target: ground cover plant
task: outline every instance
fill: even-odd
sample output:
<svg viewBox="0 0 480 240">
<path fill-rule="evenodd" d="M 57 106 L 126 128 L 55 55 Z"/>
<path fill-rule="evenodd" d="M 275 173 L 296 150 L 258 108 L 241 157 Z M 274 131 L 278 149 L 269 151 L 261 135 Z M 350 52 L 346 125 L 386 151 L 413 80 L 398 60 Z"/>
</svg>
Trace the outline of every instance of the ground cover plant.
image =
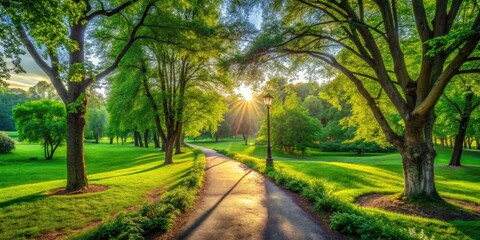
<svg viewBox="0 0 480 240">
<path fill-rule="evenodd" d="M 316 209 L 322 212 L 331 214 L 331 227 L 348 235 L 366 239 L 378 238 L 385 239 L 417 239 L 421 238 L 450 239 L 476 239 L 480 234 L 480 219 L 472 221 L 462 221 L 458 220 L 446 222 L 434 219 L 430 219 L 411 216 L 370 208 L 362 208 L 354 204 L 355 199 L 365 194 L 374 193 L 394 194 L 403 191 L 403 180 L 402 169 L 398 153 L 364 154 L 360 155 L 353 153 L 326 153 L 309 150 L 310 156 L 289 155 L 274 151 L 275 171 L 267 171 L 264 166 L 265 147 L 252 145 L 244 146 L 242 141 L 226 141 L 217 143 L 197 141 L 194 143 L 206 147 L 218 149 L 262 172 L 290 190 L 301 193 L 304 197 L 313 201 Z M 436 174 L 436 183 L 441 196 L 457 199 L 480 204 L 480 151 L 466 151 L 462 160 L 466 167 L 456 168 L 447 167 L 451 153 L 451 149 L 443 148 L 437 148 L 438 153 L 435 170 Z M 308 191 L 313 188 L 318 190 Z"/>
<path fill-rule="evenodd" d="M 187 148 L 183 149 L 185 153 L 175 156 L 176 165 L 163 165 L 163 156 L 157 149 L 137 148 L 130 146 L 99 144 L 86 144 L 86 160 L 89 165 L 89 179 L 92 185 L 102 185 L 108 187 L 107 191 L 75 195 L 60 195 L 56 196 L 48 195 L 49 191 L 64 187 L 66 174 L 65 169 L 65 148 L 61 147 L 51 161 L 43 160 L 41 146 L 34 144 L 18 143 L 15 152 L 4 154 L 0 157 L 0 209 L 0 239 L 13 239 L 38 237 L 44 234 L 57 231 L 61 234 L 70 234 L 72 230 L 78 230 L 93 222 L 108 219 L 114 214 L 132 206 L 141 205 L 149 193 L 172 186 L 185 179 L 191 170 L 195 154 Z"/>
</svg>

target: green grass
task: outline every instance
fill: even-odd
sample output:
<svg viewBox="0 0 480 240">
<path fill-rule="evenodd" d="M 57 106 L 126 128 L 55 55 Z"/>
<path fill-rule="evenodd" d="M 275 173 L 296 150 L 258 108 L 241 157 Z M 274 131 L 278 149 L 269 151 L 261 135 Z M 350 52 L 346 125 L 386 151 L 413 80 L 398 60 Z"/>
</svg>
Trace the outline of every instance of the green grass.
<svg viewBox="0 0 480 240">
<path fill-rule="evenodd" d="M 167 187 L 175 184 L 188 175 L 193 164 L 194 154 L 188 149 L 183 149 L 186 153 L 175 156 L 173 165 L 163 165 L 163 154 L 156 149 L 138 148 L 126 145 L 90 144 L 85 144 L 85 154 L 89 184 L 96 184 L 105 185 L 110 188 L 104 192 L 65 196 L 49 196 L 45 194 L 50 190 L 64 187 L 66 183 L 65 147 L 59 149 L 52 160 L 48 161 L 43 159 L 43 149 L 38 145 L 18 143 L 12 153 L 0 155 L 0 239 L 32 238 L 53 231 L 59 231 L 66 233 L 73 229 L 81 228 L 94 221 L 99 221 L 107 219 L 113 214 L 131 206 L 142 204 L 145 200 L 146 195 L 152 190 Z M 37 161 L 28 160 L 33 157 L 38 157 Z"/>
<path fill-rule="evenodd" d="M 314 151 L 310 151 L 307 156 L 289 154 L 273 151 L 273 156 L 277 168 L 297 178 L 307 181 L 318 179 L 322 181 L 338 200 L 352 203 L 357 197 L 369 193 L 399 193 L 403 191 L 403 172 L 401 164 L 401 156 L 397 153 L 379 153 L 358 155 L 354 153 L 329 153 Z M 444 148 L 437 148 L 438 155 L 435 161 L 435 177 L 437 189 L 442 196 L 458 199 L 480 204 L 480 151 L 474 150 L 466 150 L 462 159 L 462 164 L 466 167 L 458 168 L 447 167 L 452 149 Z M 427 219 L 386 212 L 381 210 L 370 209 L 368 211 L 379 216 L 384 216 L 399 226 L 424 228 L 426 232 L 436 235 L 436 239 L 458 238 L 463 236 L 478 239 L 480 235 L 480 220 L 472 221 L 455 221 L 447 223 L 436 220 Z M 263 165 L 266 151 L 265 146 L 244 145 L 242 141 L 227 140 L 218 143 L 197 141 L 192 143 L 202 146 L 259 158 L 258 165 Z"/>
</svg>

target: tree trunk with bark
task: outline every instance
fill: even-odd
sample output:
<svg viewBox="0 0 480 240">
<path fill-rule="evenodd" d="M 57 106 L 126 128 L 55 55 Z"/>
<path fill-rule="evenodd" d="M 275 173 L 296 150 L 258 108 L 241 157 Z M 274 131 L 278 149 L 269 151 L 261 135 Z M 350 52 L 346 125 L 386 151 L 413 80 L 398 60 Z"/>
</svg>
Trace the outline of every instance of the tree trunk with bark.
<svg viewBox="0 0 480 240">
<path fill-rule="evenodd" d="M 474 94 L 471 92 L 465 95 L 465 104 L 463 109 L 460 113 L 462 115 L 459 123 L 459 127 L 455 139 L 455 144 L 449 166 L 461 166 L 461 158 L 463 151 L 465 137 L 468 126 L 473 108 L 472 107 Z M 466 141 L 465 144 L 466 146 Z"/>
<path fill-rule="evenodd" d="M 180 134 L 179 133 L 175 141 L 175 154 L 182 154 L 181 148 L 183 140 L 182 127 L 183 127 L 182 125 L 184 124 L 180 124 L 179 130 Z"/>
<path fill-rule="evenodd" d="M 174 138 L 167 141 L 166 140 L 165 149 L 165 157 L 164 164 L 172 164 L 173 162 L 173 154 L 175 146 L 175 143 L 176 139 Z"/>
<path fill-rule="evenodd" d="M 114 138 L 115 137 L 110 137 L 109 140 L 109 144 L 113 144 Z M 118 139 L 117 142 L 118 144 Z"/>
<path fill-rule="evenodd" d="M 144 133 L 144 140 L 145 144 L 144 145 L 145 148 L 148 148 L 149 132 L 149 129 L 146 129 Z"/>
<path fill-rule="evenodd" d="M 160 145 L 158 136 L 156 132 L 154 131 L 153 141 L 154 141 L 155 148 L 160 148 Z"/>
<path fill-rule="evenodd" d="M 425 197 L 432 198 L 437 198 L 439 197 L 435 187 L 434 176 L 434 159 L 436 155 L 433 145 L 431 135 L 432 131 L 433 121 L 429 120 L 421 121 L 423 120 L 416 119 L 406 123 L 403 141 L 403 146 L 401 146 L 399 150 L 402 157 L 402 164 L 404 172 L 404 182 L 405 186 L 403 194 L 407 199 L 412 200 Z"/>
<path fill-rule="evenodd" d="M 440 145 L 443 147 L 445 147 L 445 139 L 446 138 L 442 137 L 440 139 Z"/>
<path fill-rule="evenodd" d="M 88 182 L 86 174 L 86 170 L 84 158 L 84 131 L 86 123 L 85 115 L 86 101 L 85 99 L 81 104 L 81 107 L 77 107 L 77 112 L 71 112 L 74 110 L 70 109 L 67 112 L 67 185 L 66 187 L 67 191 L 74 191 L 86 189 L 88 188 Z M 72 102 L 80 98 L 79 94 L 72 100 Z M 69 85 L 73 85 L 71 82 Z"/>
</svg>

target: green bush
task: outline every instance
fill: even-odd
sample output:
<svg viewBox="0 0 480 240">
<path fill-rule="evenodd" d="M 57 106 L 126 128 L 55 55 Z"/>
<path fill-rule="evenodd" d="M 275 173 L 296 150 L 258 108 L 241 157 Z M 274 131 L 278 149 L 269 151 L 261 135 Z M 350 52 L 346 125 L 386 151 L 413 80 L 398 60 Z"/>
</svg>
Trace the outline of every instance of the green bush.
<svg viewBox="0 0 480 240">
<path fill-rule="evenodd" d="M 105 239 L 115 239 L 122 240 L 120 239 L 130 240 L 143 239 L 142 234 L 144 233 L 143 226 L 148 222 L 148 218 L 142 216 L 137 212 L 123 212 L 118 215 L 115 219 L 107 221 L 99 227 L 92 236 L 89 237 L 89 239 L 96 239 L 100 240 Z"/>
<path fill-rule="evenodd" d="M 165 193 L 162 197 L 160 201 L 161 202 L 165 204 L 171 204 L 174 208 L 179 210 L 183 212 L 184 211 L 188 209 L 193 205 L 193 200 L 194 202 L 195 194 L 191 192 L 193 191 L 184 187 L 179 187 L 173 191 L 169 191 Z"/>
<path fill-rule="evenodd" d="M 390 225 L 385 221 L 380 218 L 374 218 L 371 216 L 366 216 L 355 213 L 342 212 L 338 212 L 331 215 L 331 221 L 330 225 L 333 230 L 339 231 L 350 236 L 357 237 L 361 239 L 390 239 L 395 240 L 410 239 L 410 238 L 405 231 L 402 231 L 395 227 Z"/>
<path fill-rule="evenodd" d="M 318 180 L 313 180 L 306 188 L 305 187 L 301 193 L 302 197 L 313 202 L 314 201 L 318 199 L 323 199 L 327 197 L 328 195 L 327 191 L 322 181 Z"/>
<path fill-rule="evenodd" d="M 0 132 L 0 153 L 7 153 L 15 149 L 15 144 L 13 140 L 4 132 Z"/>
</svg>

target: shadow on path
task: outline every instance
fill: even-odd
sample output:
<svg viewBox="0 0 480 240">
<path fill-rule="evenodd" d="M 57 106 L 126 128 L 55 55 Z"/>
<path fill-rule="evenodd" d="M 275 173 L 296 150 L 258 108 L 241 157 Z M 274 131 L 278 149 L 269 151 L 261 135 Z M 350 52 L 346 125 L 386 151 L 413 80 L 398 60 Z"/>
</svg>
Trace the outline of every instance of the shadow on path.
<svg viewBox="0 0 480 240">
<path fill-rule="evenodd" d="M 184 231 L 180 237 L 180 239 L 184 239 L 190 236 L 213 212 L 218 206 L 235 188 L 244 178 L 252 172 L 252 170 L 250 170 L 239 179 L 222 197 L 208 210 L 201 216 L 199 218 L 192 226 Z"/>
</svg>

